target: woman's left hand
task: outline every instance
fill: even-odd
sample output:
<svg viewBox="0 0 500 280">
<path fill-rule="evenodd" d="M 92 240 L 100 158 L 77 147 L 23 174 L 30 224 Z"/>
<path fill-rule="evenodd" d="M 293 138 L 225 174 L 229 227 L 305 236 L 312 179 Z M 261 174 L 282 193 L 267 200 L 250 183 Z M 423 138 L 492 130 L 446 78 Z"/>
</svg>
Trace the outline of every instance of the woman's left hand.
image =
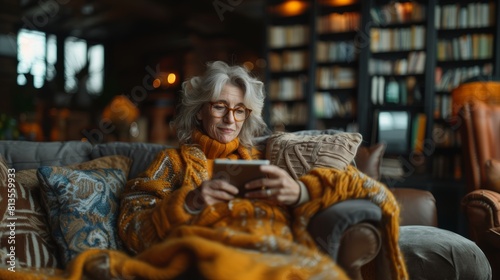
<svg viewBox="0 0 500 280">
<path fill-rule="evenodd" d="M 245 195 L 246 198 L 256 198 L 274 201 L 281 204 L 288 205 L 293 205 L 299 200 L 300 194 L 300 184 L 292 178 L 284 169 L 274 165 L 260 165 L 260 170 L 267 175 L 267 178 L 254 180 L 246 184 L 245 187 L 248 191 Z"/>
</svg>

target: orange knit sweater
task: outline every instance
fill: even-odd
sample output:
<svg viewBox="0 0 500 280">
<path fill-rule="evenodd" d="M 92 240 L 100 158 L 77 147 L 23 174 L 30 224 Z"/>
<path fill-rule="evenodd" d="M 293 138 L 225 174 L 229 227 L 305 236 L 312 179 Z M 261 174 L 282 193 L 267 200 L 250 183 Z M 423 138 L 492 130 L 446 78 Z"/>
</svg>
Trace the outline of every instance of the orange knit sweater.
<svg viewBox="0 0 500 280">
<path fill-rule="evenodd" d="M 79 255 L 67 268 L 63 275 L 53 279 L 79 279 L 83 272 L 102 278 L 120 278 L 172 279 L 194 268 L 207 279 L 349 279 L 330 257 L 320 252 L 306 229 L 309 219 L 317 212 L 338 201 L 354 198 L 369 198 L 381 206 L 386 224 L 385 245 L 391 259 L 393 279 L 409 279 L 397 242 L 399 209 L 391 193 L 381 184 L 364 175 L 352 166 L 346 171 L 322 168 L 314 170 L 299 179 L 306 185 L 310 195 L 310 201 L 294 209 L 271 204 L 258 200 L 238 199 L 205 207 L 197 216 L 186 212 L 184 205 L 186 194 L 211 176 L 212 160 L 219 157 L 250 159 L 259 157 L 260 153 L 240 146 L 237 139 L 225 146 L 196 131 L 193 137 L 197 145 L 185 145 L 178 149 L 169 149 L 161 152 L 153 163 L 139 178 L 129 181 L 123 196 L 119 224 L 120 235 L 126 245 L 137 256 L 130 256 L 122 252 L 106 250 L 88 250 Z"/>
</svg>

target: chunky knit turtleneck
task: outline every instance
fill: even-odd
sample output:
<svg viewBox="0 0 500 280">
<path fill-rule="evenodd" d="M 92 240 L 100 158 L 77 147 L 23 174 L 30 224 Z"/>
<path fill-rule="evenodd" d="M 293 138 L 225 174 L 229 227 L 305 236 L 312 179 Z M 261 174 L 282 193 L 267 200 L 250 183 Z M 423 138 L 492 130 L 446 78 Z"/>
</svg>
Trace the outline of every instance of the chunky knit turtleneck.
<svg viewBox="0 0 500 280">
<path fill-rule="evenodd" d="M 207 171 L 210 177 L 212 176 L 213 164 L 213 160 L 217 158 L 240 159 L 244 159 L 248 160 L 252 159 L 256 159 L 260 157 L 260 153 L 255 149 L 251 149 L 244 147 L 240 145 L 239 138 L 235 138 L 235 139 L 228 143 L 222 143 L 214 139 L 200 131 L 194 131 L 192 136 L 193 144 L 196 144 L 205 155 L 207 159 L 207 166 L 206 164 Z"/>
<path fill-rule="evenodd" d="M 201 149 L 208 159 L 222 158 L 226 158 L 235 152 L 236 152 L 239 146 L 239 139 L 237 138 L 228 143 L 222 143 L 197 130 L 192 133 L 193 134 L 192 138 L 194 143 L 200 145 L 200 149 Z"/>
</svg>

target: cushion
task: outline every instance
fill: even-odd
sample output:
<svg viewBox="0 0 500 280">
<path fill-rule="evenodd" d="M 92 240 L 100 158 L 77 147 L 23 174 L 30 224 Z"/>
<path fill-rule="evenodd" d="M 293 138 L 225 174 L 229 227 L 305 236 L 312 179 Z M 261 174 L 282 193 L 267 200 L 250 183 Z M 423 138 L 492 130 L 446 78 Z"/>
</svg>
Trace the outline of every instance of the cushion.
<svg viewBox="0 0 500 280">
<path fill-rule="evenodd" d="M 347 166 L 352 163 L 358 148 L 362 140 L 361 134 L 357 133 L 337 133 L 333 135 L 322 134 L 318 135 L 300 135 L 282 132 L 271 135 L 267 141 L 266 148 L 266 158 L 270 160 L 271 164 L 276 165 L 286 170 L 296 179 L 306 173 L 313 168 L 320 167 L 334 168 L 341 170 L 346 170 Z"/>
<path fill-rule="evenodd" d="M 16 171 L 16 183 L 18 187 L 17 191 L 18 195 L 16 205 L 18 219 L 24 221 L 30 221 L 18 223 L 24 227 L 16 233 L 16 240 L 19 265 L 29 267 L 61 267 L 62 263 L 59 260 L 56 247 L 51 235 L 46 213 L 40 202 L 40 184 L 37 177 L 37 169 L 28 169 L 24 170 Z M 79 169 L 116 168 L 123 170 L 126 175 L 129 171 L 132 160 L 125 156 L 116 156 L 111 156 L 103 157 L 77 164 L 73 164 L 67 167 L 74 169 Z M 5 258 L 7 245 L 6 241 L 1 243 L 0 252 L 0 258 Z M 0 234 L 0 240 L 2 240 L 2 235 L 8 237 L 8 231 L 2 231 Z M 1 198 L 7 197 L 3 192 L 7 190 L 3 187 L 0 191 Z M 4 208 L 0 207 L 0 215 L 6 218 Z"/>
<path fill-rule="evenodd" d="M 495 159 L 489 159 L 485 164 L 485 184 L 484 188 L 487 189 L 500 193 L 500 161 L 499 161 Z"/>
<path fill-rule="evenodd" d="M 294 135 L 303 136 L 324 135 L 333 135 L 339 133 L 344 133 L 343 131 L 334 129 L 320 129 L 316 130 L 310 129 L 312 130 L 302 130 L 291 132 L 290 133 Z M 261 151 L 265 154 L 266 145 L 267 141 L 272 135 L 273 134 L 266 134 L 261 136 L 253 138 L 253 143 L 255 148 Z"/>
<path fill-rule="evenodd" d="M 151 164 L 156 157 L 158 153 L 167 148 L 172 148 L 172 146 L 149 143 L 137 143 L 115 142 L 110 143 L 104 143 L 95 145 L 90 156 L 93 158 L 98 158 L 111 155 L 121 155 L 133 159 L 128 176 L 129 179 L 135 178 Z"/>
<path fill-rule="evenodd" d="M 466 279 L 485 280 L 489 280 L 492 276 L 491 268 L 487 258 L 481 250 L 474 242 L 458 234 L 447 230 L 429 226 L 400 226 L 400 234 L 399 245 L 405 259 L 410 279 L 418 280 Z"/>
<path fill-rule="evenodd" d="M 386 144 L 382 143 L 378 143 L 368 147 L 361 146 L 359 147 L 355 157 L 355 164 L 358 169 L 367 175 L 371 177 L 376 180 L 379 180 L 381 176 L 380 171 L 381 162 L 385 152 Z"/>
<path fill-rule="evenodd" d="M 80 163 L 73 164 L 65 166 L 65 167 L 77 170 L 84 170 L 104 168 L 114 168 L 123 170 L 125 174 L 129 174 L 130 167 L 132 163 L 131 159 L 125 156 L 115 155 L 111 156 L 107 156 L 98 158 Z M 16 175 L 18 182 L 27 187 L 32 189 L 35 188 L 39 189 L 40 185 L 37 175 L 37 169 L 28 169 L 17 171 Z"/>
<path fill-rule="evenodd" d="M 51 239 L 47 226 L 47 221 L 46 216 L 38 200 L 40 193 L 39 188 L 33 188 L 29 185 L 24 185 L 22 171 L 16 171 L 7 167 L 2 156 L 0 156 L 0 254 L 0 259 L 2 263 L 11 266 L 7 261 L 11 261 L 11 252 L 10 247 L 15 246 L 15 251 L 16 266 L 37 268 L 44 267 L 49 267 L 56 268 L 59 264 L 55 247 Z M 10 225 L 13 221 L 15 224 L 15 235 L 11 235 Z M 14 201 L 9 201 L 10 196 L 15 194 Z M 13 208 L 9 209 L 9 202 Z M 9 185 L 8 178 L 12 179 Z"/>
<path fill-rule="evenodd" d="M 15 140 L 10 141 L 6 140 L 0 146 L 0 154 L 3 155 L 10 167 L 14 168 L 18 171 L 28 169 L 35 169 L 41 166 L 63 166 L 87 161 L 91 159 L 90 154 L 93 148 L 91 143 L 82 141 L 50 142 L 17 141 Z"/>
<path fill-rule="evenodd" d="M 75 170 L 64 167 L 47 167 L 39 167 L 37 174 L 42 187 L 42 197 L 44 206 L 49 214 L 49 223 L 52 233 L 60 252 L 62 262 L 65 265 L 79 253 L 89 248 L 122 249 L 117 229 L 117 216 L 119 212 L 119 197 L 124 187 L 126 180 L 126 175 L 123 170 L 110 168 L 85 170 Z"/>
</svg>

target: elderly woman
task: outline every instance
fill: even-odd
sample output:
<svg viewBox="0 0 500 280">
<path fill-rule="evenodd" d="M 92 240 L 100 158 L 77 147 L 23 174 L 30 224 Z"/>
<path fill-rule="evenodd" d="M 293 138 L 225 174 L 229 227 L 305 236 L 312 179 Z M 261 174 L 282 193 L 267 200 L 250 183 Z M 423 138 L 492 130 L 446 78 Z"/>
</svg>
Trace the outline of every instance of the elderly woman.
<svg viewBox="0 0 500 280">
<path fill-rule="evenodd" d="M 319 251 L 307 233 L 302 215 L 308 211 L 322 210 L 318 203 L 313 207 L 301 207 L 308 202 L 326 195 L 325 188 L 335 188 L 339 170 L 318 169 L 295 181 L 285 170 L 276 166 L 266 165 L 259 167 L 268 177 L 246 183 L 245 197 L 237 197 L 238 189 L 224 180 L 212 179 L 213 161 L 218 158 L 253 160 L 263 157 L 253 146 L 252 139 L 266 131 L 266 126 L 261 116 L 264 100 L 263 83 L 252 77 L 243 67 L 230 66 L 222 62 L 209 63 L 203 76 L 191 78 L 183 84 L 182 99 L 175 122 L 181 147 L 162 151 L 150 166 L 140 177 L 129 181 L 123 194 L 119 222 L 120 236 L 128 249 L 150 262 L 161 263 L 172 278 L 182 274 L 190 267 L 196 267 L 203 278 L 216 279 L 323 279 L 347 279 L 344 273 L 330 258 Z M 404 263 L 399 274 L 405 278 Z M 331 186 L 319 184 L 327 181 L 332 182 Z M 332 203 L 339 198 L 331 198 Z"/>
</svg>

